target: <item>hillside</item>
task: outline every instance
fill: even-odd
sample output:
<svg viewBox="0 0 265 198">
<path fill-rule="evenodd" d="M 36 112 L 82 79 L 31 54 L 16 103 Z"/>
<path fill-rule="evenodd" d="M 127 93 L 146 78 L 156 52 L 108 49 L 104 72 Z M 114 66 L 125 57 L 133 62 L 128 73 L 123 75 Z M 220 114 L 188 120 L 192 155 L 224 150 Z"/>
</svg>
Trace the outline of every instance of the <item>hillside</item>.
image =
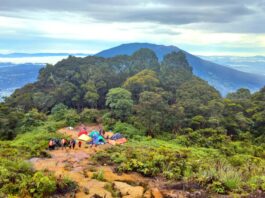
<svg viewBox="0 0 265 198">
<path fill-rule="evenodd" d="M 240 88 L 246 88 L 252 91 L 256 91 L 265 85 L 265 77 L 261 75 L 252 74 L 243 72 L 211 62 L 200 58 L 189 53 L 184 51 L 186 55 L 189 64 L 192 66 L 194 75 L 195 75 L 207 81 L 211 85 L 215 87 L 224 97 L 228 92 L 233 92 Z M 156 54 L 160 61 L 167 54 L 173 51 L 177 51 L 182 50 L 174 46 L 170 46 L 158 45 L 147 43 L 132 43 L 128 44 L 125 44 L 99 52 L 96 56 L 107 57 L 112 57 L 118 55 L 132 55 L 136 51 L 142 48 L 147 48 L 153 50 Z"/>
<path fill-rule="evenodd" d="M 37 81 L 17 90 L 0 105 L 0 170 L 2 179 L 0 183 L 0 197 L 12 196 L 29 197 L 65 196 L 65 192 L 78 196 L 77 190 L 82 194 L 99 193 L 88 189 L 86 184 L 92 184 L 110 197 L 124 197 L 127 193 L 117 188 L 113 174 L 117 178 L 121 174 L 140 174 L 140 181 L 136 183 L 125 182 L 125 186 L 141 188 L 141 194 L 159 192 L 161 196 L 208 197 L 224 196 L 229 197 L 263 197 L 265 192 L 265 177 L 264 173 L 265 161 L 265 137 L 264 133 L 265 119 L 265 87 L 252 94 L 248 89 L 242 88 L 222 98 L 219 92 L 205 81 L 195 76 L 186 56 L 182 51 L 169 53 L 160 61 L 153 51 L 145 48 L 134 52 L 131 56 L 123 55 L 107 58 L 92 56 L 81 58 L 71 56 L 53 65 L 48 65 L 41 69 Z M 50 151 L 46 150 L 51 138 L 71 138 L 65 133 L 56 133 L 57 129 L 64 128 L 72 133 L 71 137 L 76 137 L 77 131 L 91 123 L 108 131 L 120 134 L 129 141 L 121 146 L 102 145 L 98 141 L 97 152 L 90 152 L 92 148 L 87 145 L 77 151 L 73 149 Z M 63 171 L 68 178 L 49 172 L 55 170 Z M 29 161 L 39 168 L 33 169 Z M 69 126 L 76 128 L 72 131 Z"/>
<path fill-rule="evenodd" d="M 89 56 L 84 58 L 70 57 L 59 62 L 55 66 L 49 65 L 40 70 L 39 79 L 36 83 L 30 84 L 15 92 L 8 100 L 9 103 L 24 106 L 26 110 L 34 107 L 43 111 L 48 111 L 56 104 L 61 102 L 67 105 L 78 109 L 86 107 L 92 107 L 105 108 L 105 98 L 108 90 L 126 84 L 126 79 L 146 69 L 154 71 L 154 79 L 158 81 L 157 85 L 141 85 L 146 86 L 143 90 L 150 91 L 157 89 L 162 88 L 166 91 L 172 92 L 171 100 L 175 100 L 176 89 L 184 83 L 194 79 L 204 85 L 206 90 L 212 90 L 214 97 L 220 97 L 218 92 L 211 87 L 206 82 L 196 78 L 192 75 L 192 70 L 185 58 L 183 52 L 173 52 L 164 58 L 160 65 L 154 52 L 148 49 L 140 49 L 131 56 L 118 56 L 111 58 L 104 58 Z M 89 97 L 95 97 L 92 101 Z M 149 89 L 148 86 L 153 87 Z"/>
</svg>

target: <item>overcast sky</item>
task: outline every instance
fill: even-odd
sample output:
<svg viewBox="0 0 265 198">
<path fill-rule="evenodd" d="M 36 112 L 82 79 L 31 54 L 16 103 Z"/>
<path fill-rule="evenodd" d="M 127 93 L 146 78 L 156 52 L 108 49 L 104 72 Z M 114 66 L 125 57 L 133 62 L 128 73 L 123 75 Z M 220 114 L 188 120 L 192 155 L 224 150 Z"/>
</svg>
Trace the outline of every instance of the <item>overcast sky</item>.
<svg viewBox="0 0 265 198">
<path fill-rule="evenodd" d="M 174 45 L 194 54 L 207 55 L 265 55 L 265 0 L 145 0 L 25 0 L 0 0 L 0 53 L 21 52 L 69 52 L 74 53 L 78 52 L 89 53 L 94 53 L 104 49 L 124 43 L 135 42 L 146 42 L 169 45 Z"/>
</svg>

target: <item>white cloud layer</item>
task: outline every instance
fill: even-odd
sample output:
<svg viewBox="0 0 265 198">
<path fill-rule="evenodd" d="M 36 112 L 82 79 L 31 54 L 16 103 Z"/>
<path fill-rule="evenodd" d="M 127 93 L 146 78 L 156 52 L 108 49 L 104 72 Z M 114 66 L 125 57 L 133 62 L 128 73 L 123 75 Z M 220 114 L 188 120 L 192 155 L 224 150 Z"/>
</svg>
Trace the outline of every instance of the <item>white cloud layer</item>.
<svg viewBox="0 0 265 198">
<path fill-rule="evenodd" d="M 264 1 L 254 0 L 228 0 L 221 1 L 201 0 L 203 1 L 191 0 L 182 1 L 176 0 L 150 0 L 146 1 L 134 0 L 129 1 L 113 0 L 107 1 L 97 0 L 63 0 L 54 1 L 48 0 L 37 0 L 33 1 L 29 0 L 1 0 L 0 9 L 0 52 L 24 51 L 25 52 L 43 51 L 56 52 L 60 51 L 69 52 L 78 52 L 93 53 L 98 51 L 121 43 L 136 42 L 149 42 L 170 45 L 175 45 L 192 53 L 204 55 L 258 55 L 265 55 L 265 26 L 261 24 L 265 16 L 265 10 Z"/>
</svg>

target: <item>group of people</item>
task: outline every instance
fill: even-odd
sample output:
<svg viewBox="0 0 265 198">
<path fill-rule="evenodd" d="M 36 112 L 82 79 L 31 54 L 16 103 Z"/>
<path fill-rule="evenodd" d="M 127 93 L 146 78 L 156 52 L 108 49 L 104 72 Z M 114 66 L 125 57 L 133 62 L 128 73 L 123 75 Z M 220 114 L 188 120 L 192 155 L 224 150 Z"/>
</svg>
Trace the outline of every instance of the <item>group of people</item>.
<svg viewBox="0 0 265 198">
<path fill-rule="evenodd" d="M 62 140 L 56 139 L 50 139 L 48 145 L 49 150 L 53 150 L 60 147 L 63 149 L 66 149 L 68 147 L 71 149 L 75 149 L 76 144 L 77 142 L 76 140 L 72 138 L 69 140 L 68 140 L 64 138 L 60 139 Z M 78 141 L 78 146 L 80 149 L 82 145 L 82 141 Z"/>
<path fill-rule="evenodd" d="M 83 147 L 82 146 L 82 141 L 78 140 L 76 140 L 73 138 L 72 138 L 69 140 L 68 140 L 65 138 L 60 139 L 52 138 L 54 139 L 50 139 L 48 145 L 49 150 L 53 150 L 57 148 L 60 148 L 65 149 L 69 147 L 71 149 L 75 149 L 77 143 L 79 148 Z M 103 137 L 105 137 L 105 132 L 100 126 L 99 131 L 99 135 Z M 96 148 L 97 144 L 93 141 L 90 142 L 92 148 L 94 145 Z M 85 127 L 83 127 L 83 129 L 79 132 L 82 132 L 82 130 L 87 133 L 86 131 L 87 131 Z"/>
</svg>

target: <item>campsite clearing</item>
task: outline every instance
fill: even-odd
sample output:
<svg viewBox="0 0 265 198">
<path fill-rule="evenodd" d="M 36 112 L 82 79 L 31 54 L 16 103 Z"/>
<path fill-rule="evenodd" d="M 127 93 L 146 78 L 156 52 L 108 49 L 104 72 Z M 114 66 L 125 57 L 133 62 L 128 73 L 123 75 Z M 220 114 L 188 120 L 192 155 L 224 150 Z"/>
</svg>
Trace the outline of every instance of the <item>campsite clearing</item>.
<svg viewBox="0 0 265 198">
<path fill-rule="evenodd" d="M 154 183 L 138 174 L 134 173 L 130 174 L 123 174 L 119 175 L 114 172 L 112 167 L 108 166 L 100 166 L 91 160 L 91 156 L 100 150 L 107 149 L 113 145 L 107 144 L 92 148 L 89 145 L 83 144 L 81 148 L 77 148 L 73 150 L 68 148 L 66 149 L 60 149 L 49 151 L 51 158 L 33 158 L 30 160 L 36 170 L 46 170 L 54 172 L 57 178 L 66 177 L 78 183 L 79 189 L 74 196 L 78 198 L 98 196 L 108 198 L 115 197 L 115 193 L 122 197 L 132 198 L 143 197 L 144 192 L 146 197 L 150 197 L 152 196 L 158 198 L 163 196 L 156 187 Z M 78 131 L 74 129 L 63 128 L 58 131 L 68 137 L 77 139 L 78 135 Z M 89 132 L 100 127 L 99 125 L 91 125 L 86 127 Z M 70 193 L 67 197 L 71 197 Z"/>
</svg>

